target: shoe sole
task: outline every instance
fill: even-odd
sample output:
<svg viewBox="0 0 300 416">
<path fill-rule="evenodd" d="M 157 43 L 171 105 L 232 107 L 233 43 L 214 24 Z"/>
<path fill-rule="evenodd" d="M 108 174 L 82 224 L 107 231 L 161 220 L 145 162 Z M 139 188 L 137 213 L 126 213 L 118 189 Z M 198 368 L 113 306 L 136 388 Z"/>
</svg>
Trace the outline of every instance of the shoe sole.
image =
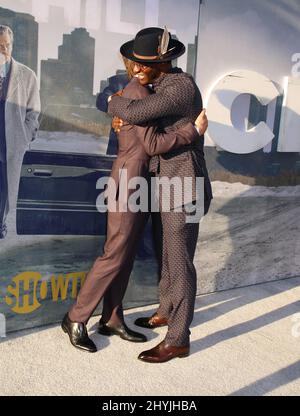
<svg viewBox="0 0 300 416">
<path fill-rule="evenodd" d="M 185 354 L 181 354 L 163 361 L 149 361 L 142 358 L 140 358 L 138 357 L 139 360 L 145 362 L 145 363 L 158 364 L 164 363 L 176 358 L 185 358 L 189 356 L 191 354 L 189 353 L 183 353 Z"/>
<path fill-rule="evenodd" d="M 179 355 L 178 358 L 185 358 L 189 356 L 191 354 L 189 353 L 184 353 L 186 354 Z"/>
<path fill-rule="evenodd" d="M 82 348 L 78 346 L 73 343 L 66 328 L 62 325 L 61 326 L 62 330 L 68 335 L 70 342 L 75 348 L 80 350 L 81 351 L 92 353 L 98 352 L 96 351 L 98 350 L 93 351 Z"/>
<path fill-rule="evenodd" d="M 167 326 L 169 324 L 163 324 L 152 326 L 140 325 L 135 323 L 136 326 L 143 328 L 150 329 L 154 329 Z"/>
</svg>

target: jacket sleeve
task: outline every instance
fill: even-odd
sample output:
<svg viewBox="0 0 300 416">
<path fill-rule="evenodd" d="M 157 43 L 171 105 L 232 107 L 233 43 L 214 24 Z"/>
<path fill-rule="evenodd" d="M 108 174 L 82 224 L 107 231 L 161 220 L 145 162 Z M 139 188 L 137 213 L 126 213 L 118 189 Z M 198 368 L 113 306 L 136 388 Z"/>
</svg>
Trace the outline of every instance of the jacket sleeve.
<svg viewBox="0 0 300 416">
<path fill-rule="evenodd" d="M 185 115 L 188 107 L 194 96 L 194 90 L 193 85 L 189 82 L 180 83 L 173 83 L 173 85 L 166 85 L 164 91 L 149 95 L 142 99 L 137 100 L 133 99 L 115 96 L 112 98 L 108 106 L 108 113 L 114 116 L 116 116 L 126 121 L 130 124 L 134 125 L 146 123 L 152 120 L 168 116 L 177 115 Z"/>
<path fill-rule="evenodd" d="M 96 104 L 97 109 L 103 112 L 107 113 L 108 109 L 108 97 L 114 94 L 120 90 L 119 85 L 108 85 L 103 91 L 98 94 Z"/>
<path fill-rule="evenodd" d="M 113 91 L 112 93 L 109 87 L 108 87 L 104 89 L 102 93 L 99 93 L 97 97 L 96 104 L 97 109 L 101 111 L 106 113 L 108 109 L 108 97 L 113 94 L 115 93 Z"/>
<path fill-rule="evenodd" d="M 192 123 L 188 123 L 183 127 L 169 133 L 159 133 L 155 126 L 135 126 L 136 133 L 144 148 L 147 154 L 151 156 L 159 155 L 192 143 L 199 139 L 200 141 L 200 136 L 194 125 Z"/>
<path fill-rule="evenodd" d="M 108 97 L 116 93 L 120 90 L 124 88 L 128 83 L 128 81 L 127 76 L 121 76 L 123 75 L 119 76 L 114 76 L 109 79 L 109 84 L 103 91 L 99 93 L 97 97 L 96 104 L 97 109 L 103 112 L 107 113 L 108 109 Z"/>
<path fill-rule="evenodd" d="M 27 128 L 31 140 L 35 139 L 36 137 L 39 126 L 39 122 L 38 120 L 41 109 L 39 89 L 36 75 L 32 72 L 29 78 L 28 87 L 28 93 L 26 111 L 25 124 Z"/>
</svg>

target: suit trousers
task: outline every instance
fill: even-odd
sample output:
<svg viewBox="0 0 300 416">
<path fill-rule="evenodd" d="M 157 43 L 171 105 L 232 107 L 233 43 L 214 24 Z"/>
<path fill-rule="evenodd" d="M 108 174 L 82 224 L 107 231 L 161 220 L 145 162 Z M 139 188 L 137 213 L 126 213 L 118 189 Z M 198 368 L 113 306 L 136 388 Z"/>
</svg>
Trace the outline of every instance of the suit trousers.
<svg viewBox="0 0 300 416">
<path fill-rule="evenodd" d="M 108 212 L 108 226 L 107 237 L 103 255 L 97 258 L 87 276 L 74 304 L 69 311 L 69 318 L 73 321 L 87 323 L 92 314 L 103 297 L 103 305 L 102 320 L 113 325 L 123 322 L 123 312 L 122 301 L 125 294 L 137 250 L 138 243 L 142 235 L 143 230 L 149 217 L 148 213 L 139 212 L 135 213 L 129 211 L 127 212 Z"/>
<path fill-rule="evenodd" d="M 162 264 L 161 279 L 159 285 L 160 305 L 158 311 L 159 315 L 168 319 L 168 331 L 165 340 L 168 344 L 175 346 L 183 346 L 189 344 L 189 340 L 190 332 L 189 328 L 193 319 L 197 284 L 197 279 L 196 270 L 193 263 L 199 232 L 199 222 L 193 223 L 186 223 L 186 212 L 161 212 L 162 228 L 162 254 L 163 260 Z"/>
</svg>

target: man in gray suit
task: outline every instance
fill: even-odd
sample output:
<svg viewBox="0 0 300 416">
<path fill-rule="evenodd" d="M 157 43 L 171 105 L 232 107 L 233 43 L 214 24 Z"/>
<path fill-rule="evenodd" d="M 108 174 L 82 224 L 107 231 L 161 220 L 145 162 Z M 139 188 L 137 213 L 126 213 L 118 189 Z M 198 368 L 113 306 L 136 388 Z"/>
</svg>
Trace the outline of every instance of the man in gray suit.
<svg viewBox="0 0 300 416">
<path fill-rule="evenodd" d="M 171 38 L 167 30 L 159 28 L 147 28 L 140 31 L 133 40 L 126 43 L 120 49 L 121 55 L 135 62 L 134 72 L 142 86 L 151 84 L 155 93 L 139 100 L 133 100 L 117 95 L 111 97 L 108 110 L 110 114 L 137 126 L 157 119 L 162 130 L 168 133 L 174 132 L 188 122 L 193 123 L 202 109 L 202 100 L 200 92 L 192 77 L 178 68 L 172 68 L 171 61 L 185 53 L 185 46 L 177 40 Z M 197 278 L 193 262 L 199 231 L 199 219 L 192 222 L 187 221 L 187 214 L 184 210 L 178 213 L 172 199 L 169 212 L 162 210 L 162 201 L 160 197 L 160 206 L 163 238 L 161 279 L 159 288 L 160 294 L 160 305 L 158 310 L 152 317 L 138 318 L 136 325 L 149 328 L 168 325 L 168 331 L 164 340 L 152 349 L 141 353 L 139 359 L 148 362 L 164 362 L 176 357 L 186 357 L 189 353 L 189 328 L 193 318 Z M 195 203 L 202 196 L 197 193 L 196 179 L 202 176 L 204 185 L 202 201 L 205 215 L 208 210 L 212 196 L 211 188 L 203 152 L 204 138 L 189 145 L 152 158 L 150 162 L 150 170 L 159 178 L 190 178 L 193 184 L 191 196 L 191 200 L 183 202 Z M 185 203 L 183 208 L 188 209 Z"/>
<path fill-rule="evenodd" d="M 9 209 L 15 208 L 23 157 L 28 147 L 28 144 L 35 138 L 38 127 L 38 118 L 40 111 L 40 100 L 37 79 L 33 71 L 29 68 L 19 63 L 12 58 L 12 53 L 14 36 L 12 31 L 8 26 L 0 25 L 0 239 L 4 238 L 7 232 L 6 219 Z"/>
</svg>

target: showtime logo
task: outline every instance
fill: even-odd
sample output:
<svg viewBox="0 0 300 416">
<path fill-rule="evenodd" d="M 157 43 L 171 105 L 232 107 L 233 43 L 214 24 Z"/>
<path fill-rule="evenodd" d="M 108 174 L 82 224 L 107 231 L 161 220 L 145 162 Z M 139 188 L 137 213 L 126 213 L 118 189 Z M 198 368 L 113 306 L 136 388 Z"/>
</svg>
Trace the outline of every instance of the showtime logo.
<svg viewBox="0 0 300 416">
<path fill-rule="evenodd" d="M 250 94 L 255 96 L 262 105 L 267 106 L 278 97 L 283 95 L 283 102 L 280 119 L 280 125 L 277 152 L 300 152 L 300 79 L 297 77 L 285 77 L 283 89 L 283 94 L 272 81 L 265 76 L 256 72 L 245 70 L 240 70 L 228 74 L 219 79 L 213 86 L 209 93 L 206 107 L 209 118 L 209 126 L 207 132 L 212 141 L 223 149 L 229 152 L 239 154 L 248 154 L 259 150 L 263 148 L 271 142 L 275 136 L 273 131 L 268 127 L 266 123 L 261 121 L 254 127 L 246 131 L 242 131 L 235 128 L 232 122 L 232 107 L 235 100 L 242 94 Z M 298 74 L 299 62 L 297 62 L 293 69 L 293 74 Z M 300 59 L 300 54 L 294 54 L 294 63 Z"/>
<path fill-rule="evenodd" d="M 87 272 L 79 272 L 57 275 L 59 276 L 53 275 L 50 278 L 50 288 L 46 279 L 45 281 L 39 272 L 24 272 L 12 278 L 12 284 L 7 287 L 7 295 L 4 299 L 5 303 L 10 307 L 12 311 L 18 314 L 29 314 L 34 312 L 41 307 L 40 300 L 50 299 L 54 302 L 62 301 L 67 299 L 70 289 L 71 291 L 70 295 L 72 299 L 76 299 L 79 289 L 83 284 L 87 274 Z"/>
</svg>

